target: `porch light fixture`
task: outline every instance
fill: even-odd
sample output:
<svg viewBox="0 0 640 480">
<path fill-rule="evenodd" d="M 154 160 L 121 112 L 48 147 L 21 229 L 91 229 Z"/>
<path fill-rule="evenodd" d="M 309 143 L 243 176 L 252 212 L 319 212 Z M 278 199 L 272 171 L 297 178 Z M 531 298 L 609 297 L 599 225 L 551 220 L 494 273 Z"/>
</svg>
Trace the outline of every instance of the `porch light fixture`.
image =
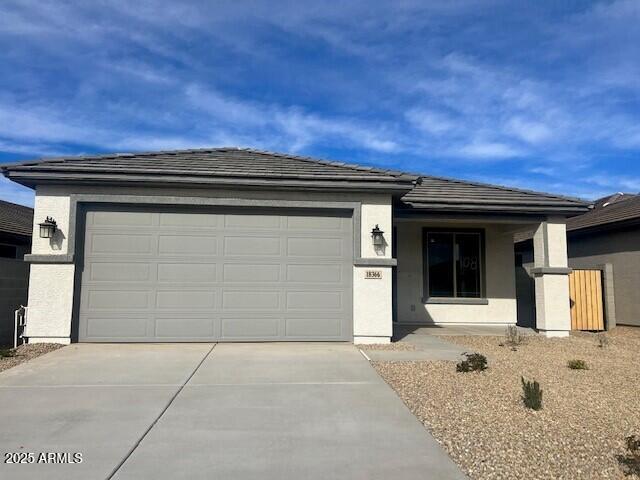
<svg viewBox="0 0 640 480">
<path fill-rule="evenodd" d="M 374 228 L 373 228 L 371 232 L 374 247 L 383 247 L 385 243 L 384 238 L 384 231 L 382 231 L 379 227 L 377 223 Z"/>
<path fill-rule="evenodd" d="M 57 229 L 57 224 L 54 219 L 50 217 L 46 217 L 45 221 L 39 224 L 40 229 L 39 234 L 40 238 L 53 238 L 54 235 Z"/>
</svg>

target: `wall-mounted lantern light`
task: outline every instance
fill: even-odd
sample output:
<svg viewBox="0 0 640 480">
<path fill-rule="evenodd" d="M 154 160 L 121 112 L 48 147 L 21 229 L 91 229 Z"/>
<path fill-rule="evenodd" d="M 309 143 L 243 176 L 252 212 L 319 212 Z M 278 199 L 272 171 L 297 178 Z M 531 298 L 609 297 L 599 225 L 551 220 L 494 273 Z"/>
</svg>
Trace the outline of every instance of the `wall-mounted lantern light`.
<svg viewBox="0 0 640 480">
<path fill-rule="evenodd" d="M 39 233 L 41 238 L 53 238 L 54 235 L 57 229 L 57 224 L 54 219 L 50 217 L 46 217 L 45 221 L 39 224 L 40 229 Z"/>
<path fill-rule="evenodd" d="M 385 245 L 384 236 L 384 231 L 381 230 L 377 224 L 374 227 L 371 232 L 372 236 L 373 244 L 376 247 L 382 247 Z"/>
</svg>

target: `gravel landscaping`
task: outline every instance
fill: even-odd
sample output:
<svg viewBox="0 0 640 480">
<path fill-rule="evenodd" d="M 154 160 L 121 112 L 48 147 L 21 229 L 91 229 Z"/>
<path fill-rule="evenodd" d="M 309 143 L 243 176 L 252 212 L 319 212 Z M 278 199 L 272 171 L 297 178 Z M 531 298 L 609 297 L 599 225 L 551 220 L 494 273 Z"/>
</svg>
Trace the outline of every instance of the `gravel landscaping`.
<svg viewBox="0 0 640 480">
<path fill-rule="evenodd" d="M 615 479 L 640 477 L 624 475 L 616 456 L 627 454 L 624 437 L 640 433 L 640 329 L 619 327 L 606 335 L 609 344 L 600 348 L 597 334 L 578 333 L 567 339 L 548 339 L 536 336 L 530 337 L 514 351 L 508 346 L 498 346 L 505 341 L 504 337 L 459 336 L 442 338 L 486 355 L 489 360 L 489 368 L 484 372 L 456 373 L 455 362 L 375 362 L 374 366 L 455 460 L 472 479 Z M 539 411 L 525 409 L 522 400 L 521 376 L 528 380 L 538 380 L 543 391 L 543 409 Z M 567 367 L 568 360 L 586 361 L 588 370 L 572 370 Z"/>
<path fill-rule="evenodd" d="M 2 350 L 2 355 L 0 355 L 0 371 L 3 371 L 50 352 L 62 347 L 64 345 L 54 344 L 35 343 L 37 344 L 30 344 L 22 345 L 16 348 Z M 3 356 L 7 354 L 12 356 Z"/>
</svg>

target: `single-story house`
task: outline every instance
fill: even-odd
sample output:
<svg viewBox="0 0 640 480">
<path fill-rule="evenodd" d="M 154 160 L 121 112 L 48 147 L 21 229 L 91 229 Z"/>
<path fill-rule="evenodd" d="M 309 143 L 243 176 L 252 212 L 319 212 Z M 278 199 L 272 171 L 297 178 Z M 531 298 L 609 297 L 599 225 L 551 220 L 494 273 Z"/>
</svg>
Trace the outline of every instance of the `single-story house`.
<svg viewBox="0 0 640 480">
<path fill-rule="evenodd" d="M 554 195 L 248 149 L 217 148 L 209 149 L 47 159 L 1 166 L 5 177 L 35 189 L 35 224 L 31 264 L 27 334 L 32 342 L 41 342 L 342 341 L 361 343 L 389 343 L 394 323 L 507 325 L 516 323 L 516 304 L 513 237 L 516 232 L 535 228 L 537 328 L 549 336 L 566 336 L 570 329 L 565 218 L 588 211 L 581 200 Z"/>
<path fill-rule="evenodd" d="M 0 200 L 0 345 L 9 345 L 13 343 L 14 325 L 14 312 L 22 305 L 26 305 L 27 299 L 29 272 L 29 263 L 23 262 L 24 255 L 30 253 L 33 219 L 33 209 L 28 207 Z"/>
<path fill-rule="evenodd" d="M 568 264 L 570 268 L 584 270 L 596 270 L 601 272 L 601 278 L 603 294 L 603 311 L 606 329 L 610 329 L 618 325 L 640 326 L 640 300 L 638 300 L 638 288 L 640 284 L 640 194 L 617 193 L 596 200 L 591 210 L 586 213 L 567 219 Z M 525 235 L 517 239 L 516 252 L 525 266 L 533 264 L 533 247 L 531 239 Z M 534 310 L 527 299 L 522 300 L 521 318 L 534 316 Z M 531 297 L 531 293 L 524 292 L 524 296 Z"/>
</svg>

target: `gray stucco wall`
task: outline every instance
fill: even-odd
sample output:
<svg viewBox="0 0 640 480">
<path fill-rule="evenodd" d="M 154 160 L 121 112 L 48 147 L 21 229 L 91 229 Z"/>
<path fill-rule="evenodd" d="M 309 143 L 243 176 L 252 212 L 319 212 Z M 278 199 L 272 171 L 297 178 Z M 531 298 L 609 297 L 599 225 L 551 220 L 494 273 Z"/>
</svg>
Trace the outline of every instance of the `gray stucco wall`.
<svg viewBox="0 0 640 480">
<path fill-rule="evenodd" d="M 601 266 L 608 263 L 612 265 L 615 303 L 616 324 L 640 326 L 640 300 L 638 296 L 640 288 L 640 225 L 629 229 L 577 235 L 570 235 L 568 243 L 569 257 L 569 267 L 574 268 L 585 268 Z"/>
<path fill-rule="evenodd" d="M 16 259 L 0 258 L 0 345 L 13 345 L 14 323 L 14 311 L 22 305 L 27 305 L 27 298 L 29 271 L 29 264 L 20 259 Z"/>
</svg>

